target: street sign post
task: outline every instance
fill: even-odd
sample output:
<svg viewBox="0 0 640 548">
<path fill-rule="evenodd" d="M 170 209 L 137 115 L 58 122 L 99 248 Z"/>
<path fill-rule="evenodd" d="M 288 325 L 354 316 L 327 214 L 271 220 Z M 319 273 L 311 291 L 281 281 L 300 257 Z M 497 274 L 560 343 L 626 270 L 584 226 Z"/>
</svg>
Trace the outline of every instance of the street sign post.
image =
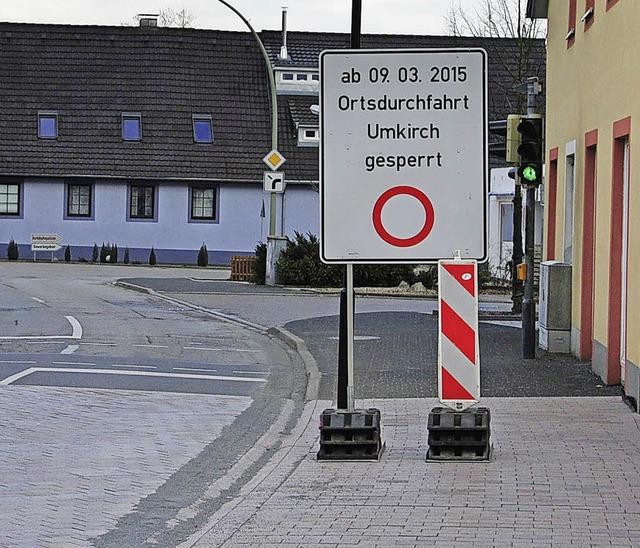
<svg viewBox="0 0 640 548">
<path fill-rule="evenodd" d="M 63 237 L 55 233 L 31 233 L 31 249 L 35 260 L 37 251 L 48 251 L 52 253 L 52 261 L 53 259 L 53 253 L 63 247 L 59 244 L 63 239 Z"/>
<path fill-rule="evenodd" d="M 441 50 L 339 50 L 323 52 L 320 57 L 321 75 L 321 185 L 321 259 L 328 263 L 393 263 L 431 262 L 452 257 L 458 249 L 463 259 L 485 260 L 486 254 L 487 149 L 486 51 L 479 49 L 445 49 Z"/>
</svg>

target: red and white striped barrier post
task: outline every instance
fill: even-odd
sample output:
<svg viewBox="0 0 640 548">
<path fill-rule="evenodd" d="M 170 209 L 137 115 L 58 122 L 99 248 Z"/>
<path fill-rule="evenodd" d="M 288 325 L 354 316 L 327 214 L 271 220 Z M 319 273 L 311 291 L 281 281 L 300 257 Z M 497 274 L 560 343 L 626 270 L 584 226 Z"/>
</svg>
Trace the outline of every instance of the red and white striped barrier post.
<svg viewBox="0 0 640 548">
<path fill-rule="evenodd" d="M 442 260 L 438 262 L 439 296 L 438 393 L 440 402 L 456 411 L 462 411 L 477 403 L 480 398 L 480 367 L 478 325 L 478 303 L 477 260 Z"/>
</svg>

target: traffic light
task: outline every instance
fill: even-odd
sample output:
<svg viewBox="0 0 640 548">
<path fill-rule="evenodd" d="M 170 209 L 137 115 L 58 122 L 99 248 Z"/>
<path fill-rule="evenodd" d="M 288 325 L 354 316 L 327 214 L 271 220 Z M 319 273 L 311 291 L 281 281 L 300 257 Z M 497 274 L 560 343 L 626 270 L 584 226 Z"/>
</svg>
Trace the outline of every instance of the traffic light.
<svg viewBox="0 0 640 548">
<path fill-rule="evenodd" d="M 517 131 L 520 135 L 520 143 L 517 150 L 519 166 L 518 171 L 522 184 L 536 186 L 542 183 L 543 158 L 544 140 L 542 115 L 534 115 L 522 116 L 517 126 Z"/>
<path fill-rule="evenodd" d="M 518 153 L 518 148 L 521 142 L 521 135 L 517 129 L 521 121 L 522 117 L 521 115 L 513 115 L 508 115 L 506 122 L 506 151 L 505 158 L 507 163 L 518 164 L 520 160 Z"/>
</svg>

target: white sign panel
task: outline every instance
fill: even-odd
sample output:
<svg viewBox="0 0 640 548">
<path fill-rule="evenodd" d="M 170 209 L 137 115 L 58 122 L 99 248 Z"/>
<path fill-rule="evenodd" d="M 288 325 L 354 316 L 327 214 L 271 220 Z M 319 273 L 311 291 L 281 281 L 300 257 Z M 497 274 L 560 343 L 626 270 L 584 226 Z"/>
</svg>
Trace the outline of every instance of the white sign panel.
<svg viewBox="0 0 640 548">
<path fill-rule="evenodd" d="M 274 193 L 281 193 L 285 191 L 285 185 L 284 172 L 271 171 L 267 172 L 263 172 L 263 187 L 265 192 Z"/>
<path fill-rule="evenodd" d="M 402 262 L 429 262 L 453 257 L 456 249 L 464 259 L 485 260 L 486 252 L 487 138 L 488 125 L 486 101 L 486 51 L 479 49 L 452 49 L 412 50 L 346 50 L 326 51 L 321 54 L 321 185 L 321 258 L 328 263 Z"/>
<path fill-rule="evenodd" d="M 62 248 L 60 245 L 55 243 L 31 243 L 31 250 L 35 252 L 36 251 L 56 251 Z"/>
<path fill-rule="evenodd" d="M 55 244 L 63 240 L 62 236 L 55 233 L 31 233 L 31 240 L 32 244 L 40 244 L 51 243 Z"/>
</svg>

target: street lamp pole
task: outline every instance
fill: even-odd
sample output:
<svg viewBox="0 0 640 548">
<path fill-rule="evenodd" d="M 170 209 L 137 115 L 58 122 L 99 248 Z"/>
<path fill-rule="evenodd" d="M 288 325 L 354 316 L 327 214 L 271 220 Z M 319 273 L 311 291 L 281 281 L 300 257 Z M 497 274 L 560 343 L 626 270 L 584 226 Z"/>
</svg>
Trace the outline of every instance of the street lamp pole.
<svg viewBox="0 0 640 548">
<path fill-rule="evenodd" d="M 249 29 L 259 46 L 263 56 L 266 65 L 270 88 L 271 108 L 272 129 L 271 140 L 271 150 L 277 150 L 278 140 L 278 127 L 276 86 L 273 68 L 267 52 L 261 39 L 249 21 L 233 6 L 225 0 L 217 0 L 227 7 L 240 17 Z M 277 209 L 276 194 L 271 192 L 270 199 L 270 218 L 268 239 L 274 242 L 277 238 Z M 267 266 L 267 285 L 275 285 L 275 265 L 278 253 L 268 249 L 269 260 Z"/>
</svg>

